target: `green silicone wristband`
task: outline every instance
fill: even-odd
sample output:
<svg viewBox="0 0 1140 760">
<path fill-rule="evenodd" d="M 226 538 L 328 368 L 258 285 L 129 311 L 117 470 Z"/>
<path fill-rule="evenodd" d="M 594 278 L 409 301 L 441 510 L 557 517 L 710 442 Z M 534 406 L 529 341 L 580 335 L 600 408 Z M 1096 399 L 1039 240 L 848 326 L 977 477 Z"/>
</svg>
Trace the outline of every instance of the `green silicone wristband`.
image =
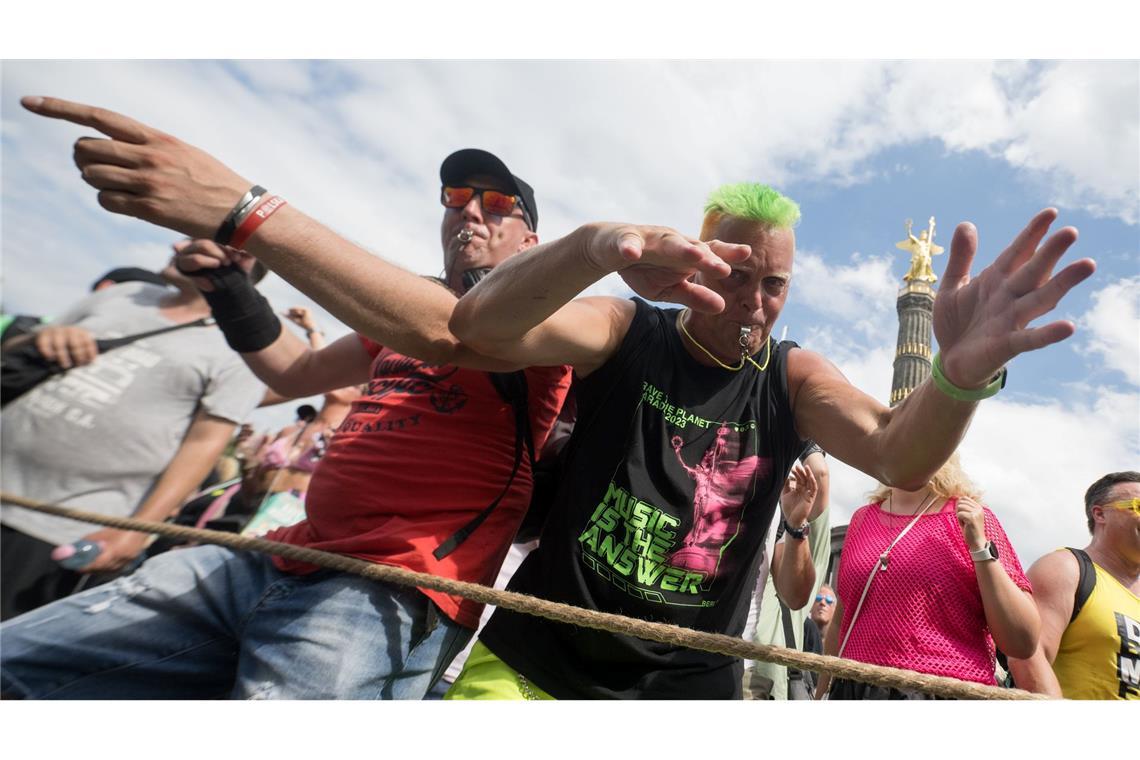
<svg viewBox="0 0 1140 760">
<path fill-rule="evenodd" d="M 988 385 L 978 389 L 963 389 L 951 383 L 946 377 L 944 373 L 939 352 L 935 354 L 932 364 L 932 378 L 935 385 L 940 391 L 954 399 L 962 401 L 979 401 L 993 396 L 1006 386 L 1007 370 L 1004 366 L 992 379 Z"/>
</svg>

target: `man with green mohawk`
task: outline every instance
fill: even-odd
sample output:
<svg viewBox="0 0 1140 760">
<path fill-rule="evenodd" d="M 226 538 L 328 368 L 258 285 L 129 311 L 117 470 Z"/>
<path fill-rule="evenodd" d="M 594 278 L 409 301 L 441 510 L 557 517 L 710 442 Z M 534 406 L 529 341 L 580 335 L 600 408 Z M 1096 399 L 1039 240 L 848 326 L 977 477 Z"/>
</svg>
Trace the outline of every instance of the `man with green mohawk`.
<svg viewBox="0 0 1140 760">
<path fill-rule="evenodd" d="M 468 348 L 521 366 L 571 363 L 577 376 L 578 423 L 568 447 L 565 474 L 538 548 L 524 562 L 508 588 L 576 606 L 740 636 L 776 505 L 780 503 L 788 545 L 773 567 L 778 594 L 793 608 L 804 606 L 816 580 L 807 544 L 807 523 L 818 486 L 810 471 L 795 463 L 807 440 L 880 481 L 908 489 L 920 489 L 958 446 L 979 400 L 1003 387 L 1005 364 L 1017 354 L 1066 339 L 1075 328 L 1063 320 L 1027 330 L 1027 322 L 1050 311 L 1067 291 L 1091 274 L 1096 265 L 1086 258 L 1049 277 L 1059 258 L 1077 238 L 1074 228 L 1062 228 L 1038 248 L 1057 212 L 1051 208 L 1039 213 L 996 261 L 971 281 L 969 270 L 978 242 L 972 224 L 958 225 L 935 307 L 934 328 L 941 349 L 933 377 L 892 410 L 854 387 L 822 356 L 770 337 L 791 285 L 798 204 L 768 186 L 747 183 L 722 186 L 709 196 L 699 240 L 666 228 L 611 224 L 587 224 L 568 237 L 503 264 L 459 301 L 449 325 Z M 449 698 L 740 698 L 742 662 L 736 658 L 586 629 L 500 609 L 494 613 Z M 574 298 L 582 289 L 615 270 L 641 297 L 688 306 L 663 310 L 640 299 Z"/>
</svg>

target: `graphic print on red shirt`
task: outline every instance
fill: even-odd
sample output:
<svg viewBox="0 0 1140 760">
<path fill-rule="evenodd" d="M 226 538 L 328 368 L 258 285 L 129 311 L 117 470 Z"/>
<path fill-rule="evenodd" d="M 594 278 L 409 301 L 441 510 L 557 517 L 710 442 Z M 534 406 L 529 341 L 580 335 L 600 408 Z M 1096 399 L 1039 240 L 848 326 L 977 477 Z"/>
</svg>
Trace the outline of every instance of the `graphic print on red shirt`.
<svg viewBox="0 0 1140 760">
<path fill-rule="evenodd" d="M 362 345 L 374 357 L 368 391 L 354 403 L 313 476 L 306 499 L 306 520 L 270 534 L 267 538 L 464 581 L 491 584 L 529 503 L 532 483 L 529 459 L 524 457 L 509 491 L 485 522 L 448 556 L 438 561 L 432 551 L 495 499 L 509 479 L 514 461 L 516 431 L 513 410 L 493 386 L 487 373 L 450 366 L 433 366 L 382 347 L 361 336 Z M 540 450 L 555 421 L 571 380 L 568 367 L 527 368 L 528 401 L 536 450 Z M 448 618 L 474 629 L 483 605 L 439 592 L 423 589 Z M 277 566 L 289 572 L 310 572 L 313 566 L 275 558 Z"/>
</svg>

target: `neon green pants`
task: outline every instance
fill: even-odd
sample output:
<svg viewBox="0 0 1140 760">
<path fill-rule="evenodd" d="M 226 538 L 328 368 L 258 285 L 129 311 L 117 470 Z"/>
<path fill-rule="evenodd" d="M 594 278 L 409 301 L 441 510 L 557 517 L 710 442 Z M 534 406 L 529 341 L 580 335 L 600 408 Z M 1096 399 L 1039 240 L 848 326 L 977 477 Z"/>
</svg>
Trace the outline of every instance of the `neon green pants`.
<svg viewBox="0 0 1140 760">
<path fill-rule="evenodd" d="M 478 640 L 472 650 L 459 676 L 443 698 L 447 700 L 554 700 L 551 696 L 532 683 L 497 657 Z"/>
</svg>

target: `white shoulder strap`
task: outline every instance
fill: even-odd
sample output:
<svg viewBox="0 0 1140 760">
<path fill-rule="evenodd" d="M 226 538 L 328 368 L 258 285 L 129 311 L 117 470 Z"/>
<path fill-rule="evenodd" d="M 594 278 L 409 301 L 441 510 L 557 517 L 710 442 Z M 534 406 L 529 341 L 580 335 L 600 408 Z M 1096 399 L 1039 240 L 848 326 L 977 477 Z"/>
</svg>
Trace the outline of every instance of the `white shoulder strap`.
<svg viewBox="0 0 1140 760">
<path fill-rule="evenodd" d="M 934 502 L 936 496 L 932 493 L 926 504 L 881 554 L 878 561 L 870 573 L 844 638 L 839 648 L 837 656 L 842 657 L 844 650 L 854 628 L 860 612 L 874 578 L 880 570 L 886 570 L 888 566 L 890 553 L 893 549 L 926 512 Z"/>
</svg>

